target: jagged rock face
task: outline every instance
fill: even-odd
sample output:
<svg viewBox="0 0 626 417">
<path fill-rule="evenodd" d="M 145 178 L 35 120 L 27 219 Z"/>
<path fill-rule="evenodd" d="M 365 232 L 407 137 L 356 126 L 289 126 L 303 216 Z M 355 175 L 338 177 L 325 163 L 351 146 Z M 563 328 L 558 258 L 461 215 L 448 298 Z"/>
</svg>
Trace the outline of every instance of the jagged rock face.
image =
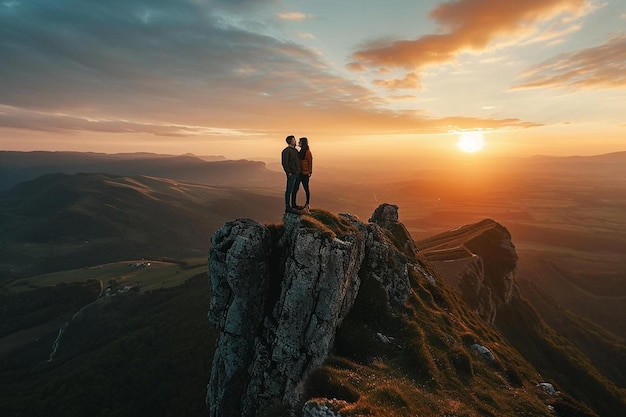
<svg viewBox="0 0 626 417">
<path fill-rule="evenodd" d="M 220 398 L 219 402 L 212 402 L 211 415 L 237 415 L 242 389 L 247 379 L 246 368 L 253 357 L 253 341 L 261 326 L 269 285 L 269 264 L 271 245 L 271 239 L 269 231 L 259 224 L 250 220 L 238 220 L 225 225 L 212 236 L 212 248 L 209 253 L 208 272 L 211 289 L 210 304 L 208 318 L 221 331 L 218 348 L 215 353 L 210 382 L 208 388 L 208 398 Z M 221 410 L 222 404 L 228 404 L 230 408 L 227 413 Z"/>
<path fill-rule="evenodd" d="M 255 340 L 255 356 L 248 370 L 249 380 L 245 394 L 242 415 L 251 417 L 260 408 L 259 403 L 270 403 L 277 399 L 288 404 L 295 404 L 302 393 L 301 383 L 307 375 L 321 364 L 328 354 L 334 342 L 335 330 L 353 305 L 359 288 L 358 269 L 364 257 L 364 238 L 357 234 L 329 240 L 318 231 L 311 231 L 299 227 L 299 216 L 285 215 L 285 232 L 280 243 L 284 250 L 284 271 L 279 302 L 275 305 L 271 316 L 265 320 L 263 335 Z"/>
<path fill-rule="evenodd" d="M 515 272 L 518 258 L 508 230 L 500 224 L 490 219 L 486 219 L 478 223 L 469 225 L 428 238 L 416 243 L 422 252 L 438 270 L 441 276 L 460 292 L 465 302 L 475 309 L 485 321 L 494 324 L 499 307 L 510 304 L 513 297 L 519 297 L 519 290 L 515 281 Z"/>
<path fill-rule="evenodd" d="M 251 220 L 237 220 L 226 224 L 212 236 L 212 247 L 209 252 L 209 277 L 211 288 L 209 319 L 220 331 L 207 394 L 207 401 L 211 417 L 260 416 L 271 405 L 278 403 L 294 406 L 301 398 L 306 377 L 322 364 L 332 349 L 337 329 L 351 309 L 358 294 L 362 275 L 367 272 L 387 294 L 387 302 L 392 311 L 402 307 L 408 298 L 410 288 L 408 269 L 423 268 L 404 253 L 405 248 L 398 250 L 387 237 L 389 230 L 406 230 L 397 220 L 397 206 L 384 208 L 376 218 L 377 223 L 364 224 L 358 218 L 348 215 L 340 215 L 350 231 L 341 236 L 329 236 L 327 232 L 304 225 L 302 217 L 285 213 L 283 234 L 274 244 L 268 228 Z"/>
</svg>

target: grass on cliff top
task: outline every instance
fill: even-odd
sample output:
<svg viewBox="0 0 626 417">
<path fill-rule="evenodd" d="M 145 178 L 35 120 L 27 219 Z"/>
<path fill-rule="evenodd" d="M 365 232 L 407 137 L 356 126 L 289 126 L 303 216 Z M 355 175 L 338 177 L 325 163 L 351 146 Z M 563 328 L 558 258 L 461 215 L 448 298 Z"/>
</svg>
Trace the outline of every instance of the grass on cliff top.
<svg viewBox="0 0 626 417">
<path fill-rule="evenodd" d="M 328 211 L 320 209 L 312 209 L 309 214 L 302 215 L 300 219 L 302 225 L 308 229 L 319 231 L 330 240 L 353 233 L 357 231 L 356 227 L 354 226 L 346 219 Z"/>
<path fill-rule="evenodd" d="M 335 398 L 346 402 L 337 410 L 342 416 L 452 416 L 456 417 L 519 416 L 595 417 L 595 413 L 582 404 L 564 394 L 552 397 L 536 387 L 537 383 L 544 382 L 534 368 L 493 329 L 476 314 L 465 307 L 457 294 L 440 279 L 435 286 L 417 274 L 411 271 L 411 293 L 404 312 L 400 314 L 392 313 L 381 300 L 383 290 L 367 272 L 363 271 L 361 287 L 355 305 L 338 332 L 333 356 L 310 375 L 305 384 L 305 400 L 313 398 Z M 487 361 L 470 347 L 475 343 L 488 347 L 496 358 L 492 361 Z M 383 335 L 391 341 L 384 343 L 377 334 Z"/>
</svg>

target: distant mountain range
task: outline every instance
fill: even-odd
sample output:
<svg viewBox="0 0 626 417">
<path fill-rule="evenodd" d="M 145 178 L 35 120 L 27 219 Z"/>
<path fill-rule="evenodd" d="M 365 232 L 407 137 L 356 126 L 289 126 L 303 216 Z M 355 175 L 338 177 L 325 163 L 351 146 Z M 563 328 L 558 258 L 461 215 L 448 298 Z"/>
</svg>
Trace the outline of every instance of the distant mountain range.
<svg viewBox="0 0 626 417">
<path fill-rule="evenodd" d="M 20 182 L 30 180 L 47 173 L 95 173 L 112 174 L 120 176 L 131 176 L 142 175 L 167 178 L 175 180 L 215 185 L 234 185 L 249 186 L 275 183 L 283 178 L 280 174 L 266 169 L 264 162 L 241 160 L 237 161 L 227 160 L 217 157 L 213 161 L 211 157 L 199 157 L 189 154 L 177 156 L 145 153 L 115 154 L 71 152 L 46 152 L 42 151 L 28 152 L 0 151 L 0 191 L 9 189 Z"/>
</svg>

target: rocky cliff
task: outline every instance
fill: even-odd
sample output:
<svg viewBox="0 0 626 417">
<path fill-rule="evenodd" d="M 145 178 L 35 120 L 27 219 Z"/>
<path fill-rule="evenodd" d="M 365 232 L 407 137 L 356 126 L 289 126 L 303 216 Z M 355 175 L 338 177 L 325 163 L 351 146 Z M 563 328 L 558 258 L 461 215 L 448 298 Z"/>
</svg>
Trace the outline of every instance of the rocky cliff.
<svg viewBox="0 0 626 417">
<path fill-rule="evenodd" d="M 495 321 L 498 309 L 511 303 L 514 297 L 519 299 L 520 295 L 515 278 L 515 274 L 518 257 L 509 232 L 505 227 L 491 219 L 486 219 L 480 222 L 468 225 L 415 242 L 422 252 L 432 263 L 439 272 L 462 296 L 465 302 L 477 311 L 482 318 L 492 325 Z"/>
<path fill-rule="evenodd" d="M 301 399 L 304 381 L 310 373 L 322 364 L 331 351 L 337 330 L 355 302 L 364 273 L 371 278 L 385 295 L 387 307 L 393 312 L 403 307 L 410 292 L 409 269 L 429 280 L 434 279 L 427 261 L 418 253 L 407 230 L 398 220 L 398 206 L 385 204 L 376 209 L 368 223 L 346 214 L 337 216 L 320 210 L 307 217 L 285 213 L 283 226 L 266 226 L 247 219 L 239 219 L 225 225 L 212 236 L 208 272 L 211 288 L 209 319 L 221 332 L 213 362 L 207 400 L 211 417 L 246 416 L 259 416 L 276 403 L 293 406 Z"/>
</svg>

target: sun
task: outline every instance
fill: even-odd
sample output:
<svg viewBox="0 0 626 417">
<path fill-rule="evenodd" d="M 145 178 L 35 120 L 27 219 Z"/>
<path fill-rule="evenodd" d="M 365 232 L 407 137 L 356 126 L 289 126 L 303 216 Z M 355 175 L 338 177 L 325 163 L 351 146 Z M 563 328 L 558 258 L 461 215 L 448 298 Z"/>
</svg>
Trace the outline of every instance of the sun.
<svg viewBox="0 0 626 417">
<path fill-rule="evenodd" d="M 457 142 L 457 148 L 461 151 L 467 153 L 474 153 L 480 151 L 484 147 L 485 143 L 483 133 L 479 131 L 472 131 L 470 132 L 463 132 L 461 133 Z"/>
</svg>

